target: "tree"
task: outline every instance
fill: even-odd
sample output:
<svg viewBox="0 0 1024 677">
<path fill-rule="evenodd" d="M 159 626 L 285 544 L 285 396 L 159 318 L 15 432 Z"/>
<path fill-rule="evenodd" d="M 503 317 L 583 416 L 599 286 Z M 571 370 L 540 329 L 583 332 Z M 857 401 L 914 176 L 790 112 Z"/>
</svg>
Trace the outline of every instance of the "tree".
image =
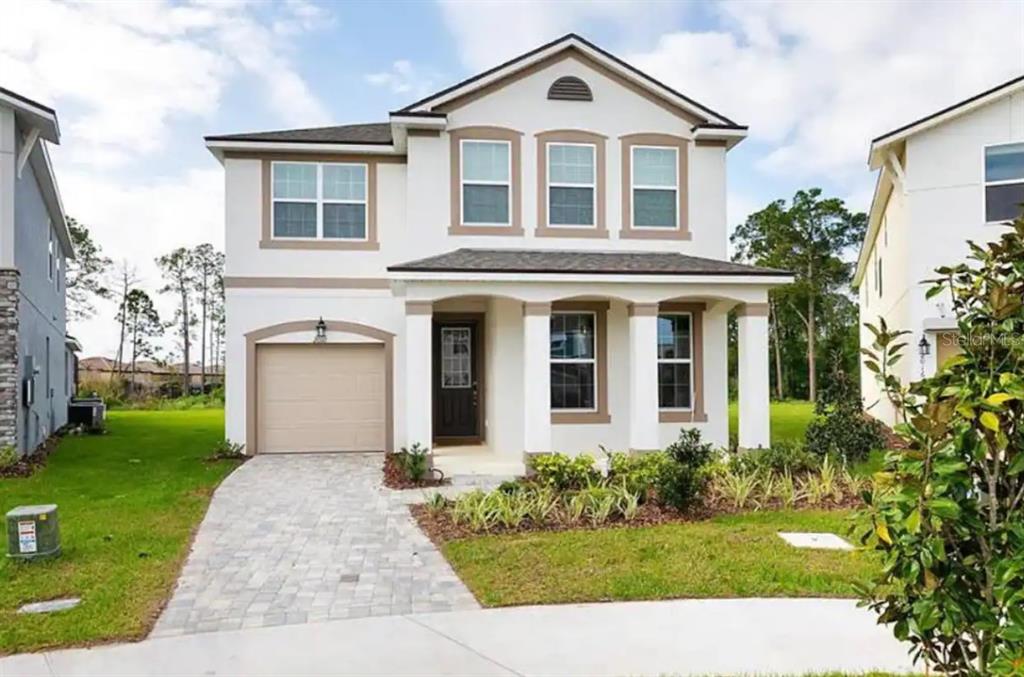
<svg viewBox="0 0 1024 677">
<path fill-rule="evenodd" d="M 223 277 L 224 255 L 214 249 L 212 245 L 205 243 L 197 246 L 189 252 L 189 262 L 193 269 L 193 276 L 197 300 L 199 304 L 201 317 L 200 328 L 200 383 L 202 392 L 206 392 L 206 358 L 208 345 L 212 348 L 212 340 L 207 343 L 207 331 L 208 321 L 216 293 L 217 281 Z"/>
<path fill-rule="evenodd" d="M 125 310 L 128 297 L 130 293 L 140 281 L 136 267 L 126 259 L 122 259 L 112 277 L 110 285 L 112 289 L 111 293 L 117 305 L 116 317 L 119 323 L 119 340 L 112 377 L 123 374 L 124 348 L 127 326 L 126 328 L 127 314 Z"/>
<path fill-rule="evenodd" d="M 195 280 L 189 249 L 178 247 L 169 253 L 159 257 L 155 260 L 162 273 L 165 283 L 159 292 L 175 294 L 177 302 L 173 324 L 177 326 L 181 343 L 183 360 L 182 379 L 182 394 L 187 395 L 190 391 L 189 375 L 191 338 L 191 329 L 194 324 L 194 319 L 190 312 L 189 300 L 194 288 Z"/>
<path fill-rule="evenodd" d="M 71 217 L 67 217 L 67 225 L 75 254 L 73 258 L 67 261 L 65 287 L 68 318 L 72 320 L 88 319 L 95 314 L 95 308 L 92 302 L 93 297 L 103 299 L 109 298 L 111 293 L 109 288 L 104 284 L 103 277 L 111 263 L 110 259 L 102 255 L 100 246 L 93 241 L 87 227 Z"/>
<path fill-rule="evenodd" d="M 131 393 L 135 392 L 137 358 L 142 357 L 155 357 L 155 345 L 151 342 L 153 338 L 158 338 L 162 335 L 164 327 L 149 295 L 143 290 L 137 288 L 131 290 L 128 294 L 124 308 L 124 312 L 127 318 L 127 324 L 131 357 L 130 371 Z"/>
<path fill-rule="evenodd" d="M 867 326 L 875 337 L 864 365 L 874 373 L 902 422 L 894 429 L 907 442 L 907 449 L 888 453 L 880 479 L 883 489 L 866 496 L 861 542 L 883 554 L 881 573 L 865 593 L 865 603 L 880 614 L 881 622 L 891 623 L 898 638 L 913 643 L 915 653 L 946 675 L 1021 674 L 1024 670 L 1024 351 L 1021 340 L 1024 330 L 1024 216 L 996 242 L 981 246 L 971 243 L 970 262 L 940 269 L 927 298 L 949 290 L 960 334 L 961 354 L 944 362 L 933 377 L 905 386 L 892 372 L 907 345 L 903 338 L 908 332 L 889 329 L 884 322 Z"/>
<path fill-rule="evenodd" d="M 819 323 L 823 313 L 830 305 L 824 301 L 846 293 L 852 276 L 852 265 L 842 259 L 846 250 L 863 240 L 868 218 L 864 213 L 851 213 L 839 198 L 822 198 L 820 188 L 797 191 L 788 205 L 785 200 L 776 200 L 760 211 L 750 215 L 736 230 L 731 238 L 737 258 L 761 265 L 786 269 L 794 274 L 795 282 L 782 292 L 773 292 L 773 298 L 787 305 L 801 321 L 806 342 L 805 350 L 807 367 L 808 397 L 813 402 L 817 399 L 817 374 Z M 777 344 L 774 352 L 780 352 Z"/>
</svg>

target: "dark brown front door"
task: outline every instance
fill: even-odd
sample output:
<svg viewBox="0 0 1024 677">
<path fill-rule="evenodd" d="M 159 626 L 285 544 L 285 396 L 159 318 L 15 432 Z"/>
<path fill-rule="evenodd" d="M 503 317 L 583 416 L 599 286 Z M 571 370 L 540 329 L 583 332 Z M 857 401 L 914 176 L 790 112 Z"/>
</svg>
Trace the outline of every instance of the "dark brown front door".
<svg viewBox="0 0 1024 677">
<path fill-rule="evenodd" d="M 451 319 L 437 318 L 434 323 L 433 347 L 434 421 L 434 436 L 439 441 L 460 442 L 477 442 L 481 440 L 480 419 L 480 358 L 479 321 L 475 319 Z"/>
</svg>

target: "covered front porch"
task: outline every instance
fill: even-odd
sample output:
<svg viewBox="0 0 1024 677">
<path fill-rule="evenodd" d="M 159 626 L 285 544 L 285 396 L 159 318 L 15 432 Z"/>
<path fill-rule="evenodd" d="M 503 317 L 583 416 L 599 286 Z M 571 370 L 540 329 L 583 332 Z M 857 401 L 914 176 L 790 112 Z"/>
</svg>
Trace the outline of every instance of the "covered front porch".
<svg viewBox="0 0 1024 677">
<path fill-rule="evenodd" d="M 601 447 L 611 451 L 645 451 L 663 448 L 677 437 L 680 427 L 698 427 L 706 440 L 723 447 L 728 443 L 727 314 L 736 310 L 739 334 L 739 445 L 749 448 L 767 446 L 769 440 L 767 291 L 773 281 L 757 275 L 662 275 L 562 274 L 518 272 L 515 276 L 444 271 L 397 273 L 394 290 L 405 297 L 405 444 L 419 443 L 432 448 L 438 465 L 464 474 L 469 468 L 488 468 L 498 475 L 522 470 L 524 455 L 554 452 L 600 454 Z"/>
</svg>

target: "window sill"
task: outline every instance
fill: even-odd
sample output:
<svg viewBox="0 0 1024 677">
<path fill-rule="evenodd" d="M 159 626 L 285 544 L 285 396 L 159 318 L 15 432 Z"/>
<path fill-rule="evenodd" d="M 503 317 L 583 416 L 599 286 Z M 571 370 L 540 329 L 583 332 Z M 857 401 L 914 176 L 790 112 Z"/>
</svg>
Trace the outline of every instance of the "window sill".
<svg viewBox="0 0 1024 677">
<path fill-rule="evenodd" d="M 669 410 L 661 410 L 659 413 L 659 423 L 704 423 L 708 420 L 705 412 L 693 411 Z"/>
<path fill-rule="evenodd" d="M 666 240 L 692 240 L 692 234 L 687 230 L 676 228 L 669 229 L 645 228 L 636 229 L 627 227 L 620 231 L 620 239 Z"/>
<path fill-rule="evenodd" d="M 606 228 L 600 228 L 592 226 L 549 226 L 541 225 L 536 228 L 535 233 L 535 237 L 565 238 L 609 239 L 609 234 Z"/>
<path fill-rule="evenodd" d="M 450 235 L 478 235 L 509 236 L 521 236 L 525 233 L 520 226 L 514 225 L 505 225 L 503 226 L 466 224 L 450 225 L 447 233 Z"/>
<path fill-rule="evenodd" d="M 259 242 L 260 249 L 284 249 L 329 250 L 375 251 L 380 249 L 379 243 L 375 241 L 356 240 L 350 241 L 340 239 L 336 240 L 314 239 L 305 240 L 297 239 L 268 240 L 264 239 Z"/>
<path fill-rule="evenodd" d="M 609 413 L 599 411 L 591 412 L 561 412 L 551 411 L 551 423 L 555 425 L 584 424 L 607 424 L 611 421 Z"/>
</svg>

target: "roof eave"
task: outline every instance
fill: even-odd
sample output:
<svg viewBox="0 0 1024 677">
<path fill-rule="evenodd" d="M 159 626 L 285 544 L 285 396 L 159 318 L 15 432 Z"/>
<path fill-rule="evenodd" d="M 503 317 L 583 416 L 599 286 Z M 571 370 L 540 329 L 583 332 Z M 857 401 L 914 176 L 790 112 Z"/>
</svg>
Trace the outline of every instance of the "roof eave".
<svg viewBox="0 0 1024 677">
<path fill-rule="evenodd" d="M 0 88 L 0 105 L 6 105 L 13 109 L 21 124 L 28 128 L 38 128 L 40 132 L 40 137 L 52 143 L 60 144 L 60 132 L 57 114 L 53 109 L 4 88 Z"/>
<path fill-rule="evenodd" d="M 258 141 L 232 140 L 215 137 L 204 137 L 206 147 L 219 161 L 223 162 L 225 152 L 283 152 L 322 153 L 356 153 L 365 154 L 396 155 L 400 154 L 393 143 L 358 143 L 275 141 L 262 140 Z"/>
<path fill-rule="evenodd" d="M 496 271 L 443 270 L 421 271 L 407 270 L 399 266 L 388 268 L 389 276 L 395 282 L 515 282 L 523 281 L 536 282 L 603 282 L 637 284 L 724 284 L 775 286 L 791 284 L 795 278 L 789 274 L 775 272 L 755 273 L 691 273 L 613 272 L 521 271 L 506 270 Z"/>
</svg>

